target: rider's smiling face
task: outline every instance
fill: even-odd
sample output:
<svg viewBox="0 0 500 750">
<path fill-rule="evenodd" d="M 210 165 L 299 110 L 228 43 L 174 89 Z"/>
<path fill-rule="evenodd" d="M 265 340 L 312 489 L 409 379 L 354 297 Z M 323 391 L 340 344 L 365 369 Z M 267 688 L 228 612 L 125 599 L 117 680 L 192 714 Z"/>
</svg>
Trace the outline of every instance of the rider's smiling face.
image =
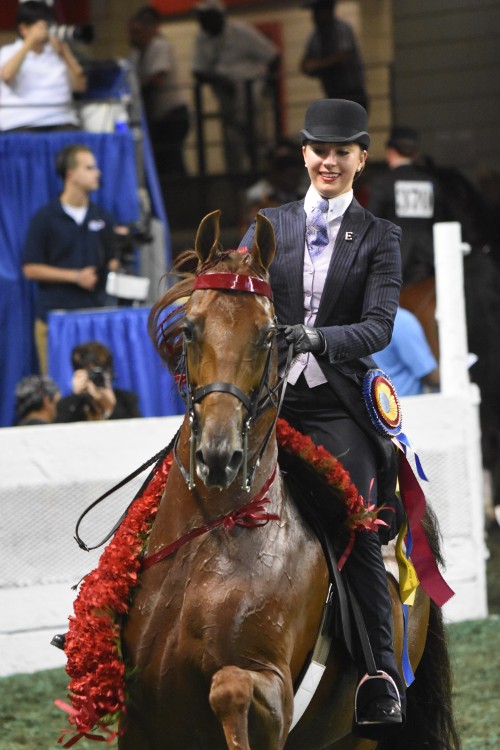
<svg viewBox="0 0 500 750">
<path fill-rule="evenodd" d="M 326 198 L 333 198 L 352 189 L 354 177 L 363 167 L 367 157 L 367 152 L 356 143 L 327 143 L 311 142 L 304 145 L 302 149 L 305 162 L 311 182 L 319 194 Z"/>
</svg>

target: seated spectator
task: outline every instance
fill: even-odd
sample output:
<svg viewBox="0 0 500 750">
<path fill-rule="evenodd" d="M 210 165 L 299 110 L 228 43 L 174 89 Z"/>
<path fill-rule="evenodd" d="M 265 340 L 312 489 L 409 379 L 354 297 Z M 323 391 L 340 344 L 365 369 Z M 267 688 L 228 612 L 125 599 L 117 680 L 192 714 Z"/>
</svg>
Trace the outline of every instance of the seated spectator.
<svg viewBox="0 0 500 750">
<path fill-rule="evenodd" d="M 428 343 L 423 328 L 415 315 L 408 310 L 399 307 L 395 319 L 392 340 L 386 348 L 372 355 L 378 367 L 390 377 L 400 397 L 423 394 L 425 387 L 435 390 L 439 387 L 439 372 L 437 363 Z"/>
<path fill-rule="evenodd" d="M 16 21 L 19 38 L 15 42 L 0 48 L 0 130 L 59 129 L 78 127 L 78 118 L 72 103 L 72 92 L 83 92 L 87 85 L 84 71 L 67 43 L 49 34 L 49 25 L 54 22 L 52 10 L 43 2 L 30 0 L 19 5 Z"/>
<path fill-rule="evenodd" d="M 183 153 L 183 145 L 189 130 L 189 114 L 186 98 L 180 86 L 176 54 L 172 44 L 160 31 L 161 15 L 151 6 L 144 6 L 133 15 L 128 24 L 129 41 L 132 48 L 130 58 L 135 68 L 139 81 L 142 99 L 158 172 L 162 174 L 186 174 Z"/>
<path fill-rule="evenodd" d="M 61 396 L 59 388 L 55 382 L 48 376 L 30 375 L 21 380 L 16 387 L 15 395 L 16 401 L 16 425 L 21 426 L 44 425 L 54 422 L 56 417 L 57 404 Z"/>
<path fill-rule="evenodd" d="M 104 345 L 96 341 L 90 341 L 74 347 L 71 354 L 71 360 L 73 369 L 72 386 L 72 393 L 58 401 L 56 422 L 99 421 L 109 419 L 124 419 L 141 417 L 137 396 L 131 391 L 114 388 L 112 382 L 114 376 L 113 369 L 113 359 L 111 351 Z"/>
</svg>

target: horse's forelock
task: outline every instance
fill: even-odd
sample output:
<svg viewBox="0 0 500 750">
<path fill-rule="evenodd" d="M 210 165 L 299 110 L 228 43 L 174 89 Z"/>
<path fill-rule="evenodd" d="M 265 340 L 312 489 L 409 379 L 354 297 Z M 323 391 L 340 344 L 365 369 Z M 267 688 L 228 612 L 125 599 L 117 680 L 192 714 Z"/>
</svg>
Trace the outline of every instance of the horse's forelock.
<svg viewBox="0 0 500 750">
<path fill-rule="evenodd" d="M 178 257 L 169 276 L 181 277 L 152 308 L 148 321 L 148 331 L 155 347 L 171 372 L 177 372 L 182 348 L 182 331 L 185 317 L 186 301 L 191 295 L 196 277 L 204 273 L 213 272 L 218 269 L 225 272 L 238 273 L 245 275 L 254 275 L 260 278 L 267 278 L 267 272 L 255 260 L 246 249 L 241 248 L 237 250 L 218 251 L 211 260 L 201 265 L 195 265 L 198 259 L 195 251 L 186 251 Z M 176 309 L 167 312 L 165 311 L 174 304 Z"/>
<path fill-rule="evenodd" d="M 209 261 L 201 266 L 196 271 L 196 276 L 200 275 L 204 273 L 216 270 L 220 263 L 222 271 L 234 273 L 240 273 L 246 275 L 255 275 L 263 279 L 267 278 L 267 273 L 255 260 L 246 248 L 240 248 L 236 250 L 220 251 Z"/>
</svg>

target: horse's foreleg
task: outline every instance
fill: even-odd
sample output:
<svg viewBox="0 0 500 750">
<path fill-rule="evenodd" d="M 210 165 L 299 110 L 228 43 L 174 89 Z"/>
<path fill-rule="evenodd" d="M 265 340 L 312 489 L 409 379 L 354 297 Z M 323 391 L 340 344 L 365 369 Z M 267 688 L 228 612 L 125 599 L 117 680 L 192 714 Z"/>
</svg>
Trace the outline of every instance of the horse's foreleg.
<svg viewBox="0 0 500 750">
<path fill-rule="evenodd" d="M 282 681 L 275 673 L 251 671 L 228 665 L 213 675 L 209 699 L 211 707 L 222 725 L 229 750 L 251 750 L 249 735 L 249 714 L 252 708 L 252 735 L 255 739 L 254 748 L 261 750 L 281 750 L 285 742 L 291 718 L 293 695 L 290 687 L 289 701 L 284 700 L 286 689 Z"/>
</svg>

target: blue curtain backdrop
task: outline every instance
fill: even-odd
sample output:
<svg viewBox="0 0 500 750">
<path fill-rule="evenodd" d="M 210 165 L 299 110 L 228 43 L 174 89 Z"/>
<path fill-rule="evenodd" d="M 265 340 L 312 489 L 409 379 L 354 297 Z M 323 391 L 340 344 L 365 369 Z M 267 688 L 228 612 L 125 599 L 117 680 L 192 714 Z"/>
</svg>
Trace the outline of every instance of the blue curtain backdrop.
<svg viewBox="0 0 500 750">
<path fill-rule="evenodd" d="M 93 150 L 102 173 L 101 187 L 91 198 L 110 211 L 119 222 L 129 223 L 139 219 L 138 187 L 133 136 L 131 132 L 117 133 L 90 133 L 83 131 L 0 135 L 0 426 L 12 425 L 14 417 L 14 392 L 17 382 L 23 377 L 36 371 L 36 360 L 33 341 L 33 307 L 34 285 L 23 278 L 21 270 L 21 256 L 29 222 L 35 211 L 60 193 L 62 184 L 55 172 L 55 156 L 61 148 L 71 143 L 84 143 Z M 144 149 L 146 180 L 151 196 L 153 214 L 165 223 L 167 243 L 167 266 L 169 262 L 170 238 L 156 173 L 151 156 L 149 139 L 145 136 Z"/>
<path fill-rule="evenodd" d="M 169 416 L 183 413 L 185 409 L 174 381 L 153 346 L 147 332 L 147 320 L 150 307 L 116 308 L 62 313 L 54 312 L 49 314 L 49 336 L 48 349 L 49 373 L 60 386 L 64 396 L 71 392 L 71 379 L 73 371 L 71 365 L 71 350 L 77 344 L 89 341 L 98 341 L 106 345 L 113 354 L 115 375 L 114 386 L 133 391 L 138 395 L 142 416 Z"/>
</svg>

